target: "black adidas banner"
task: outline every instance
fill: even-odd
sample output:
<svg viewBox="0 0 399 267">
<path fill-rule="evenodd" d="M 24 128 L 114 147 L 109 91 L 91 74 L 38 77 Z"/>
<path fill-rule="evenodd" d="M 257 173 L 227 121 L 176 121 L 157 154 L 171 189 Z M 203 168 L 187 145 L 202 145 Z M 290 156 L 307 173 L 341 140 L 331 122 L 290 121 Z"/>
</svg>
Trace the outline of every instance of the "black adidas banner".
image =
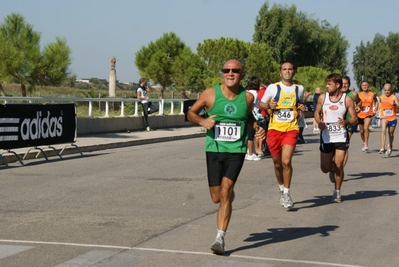
<svg viewBox="0 0 399 267">
<path fill-rule="evenodd" d="M 65 143 L 71 143 L 76 142 L 77 130 L 77 117 L 75 104 L 6 104 L 0 106 L 0 149 L 10 149 L 26 147 L 33 147 L 43 145 L 51 145 Z"/>
</svg>

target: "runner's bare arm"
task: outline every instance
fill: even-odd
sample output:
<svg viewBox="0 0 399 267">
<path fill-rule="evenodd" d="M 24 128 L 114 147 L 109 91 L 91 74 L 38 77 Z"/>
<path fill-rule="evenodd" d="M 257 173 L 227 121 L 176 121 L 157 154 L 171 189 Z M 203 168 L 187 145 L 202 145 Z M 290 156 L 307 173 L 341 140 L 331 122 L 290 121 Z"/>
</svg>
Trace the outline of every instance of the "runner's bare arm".
<svg viewBox="0 0 399 267">
<path fill-rule="evenodd" d="M 316 123 L 317 123 L 318 127 L 320 130 L 324 130 L 326 127 L 325 123 L 322 120 L 321 114 L 322 110 L 322 104 L 324 103 L 325 95 L 326 94 L 321 94 L 318 99 L 314 114 L 314 118 Z"/>
<path fill-rule="evenodd" d="M 199 98 L 197 100 L 187 113 L 187 116 L 188 120 L 205 128 L 209 130 L 209 129 L 213 128 L 215 124 L 215 120 L 213 119 L 217 116 L 215 115 L 205 118 L 201 117 L 199 114 L 204 107 L 208 110 L 213 106 L 214 102 L 215 95 L 214 90 L 213 88 L 208 88 L 200 94 Z"/>
</svg>

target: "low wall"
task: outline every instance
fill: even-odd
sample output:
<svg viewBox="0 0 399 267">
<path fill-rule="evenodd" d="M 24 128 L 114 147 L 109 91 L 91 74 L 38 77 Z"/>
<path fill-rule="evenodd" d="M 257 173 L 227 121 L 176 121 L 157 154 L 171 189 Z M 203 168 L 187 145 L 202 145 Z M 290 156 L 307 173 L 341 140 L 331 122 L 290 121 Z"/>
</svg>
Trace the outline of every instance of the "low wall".
<svg viewBox="0 0 399 267">
<path fill-rule="evenodd" d="M 100 133 L 123 132 L 127 130 L 132 131 L 140 131 L 145 129 L 144 121 L 142 116 L 127 116 L 125 117 L 78 117 L 77 122 L 77 134 L 80 135 Z M 180 127 L 193 126 L 192 122 L 185 121 L 185 115 L 150 115 L 148 118 L 149 123 L 151 128 L 155 129 L 164 128 Z"/>
<path fill-rule="evenodd" d="M 145 129 L 144 121 L 142 116 L 119 116 L 117 117 L 78 117 L 77 122 L 77 134 L 80 135 L 101 133 L 122 132 L 127 130 L 132 131 L 141 131 Z M 185 114 L 171 114 L 169 115 L 149 115 L 148 119 L 151 128 L 155 129 L 166 128 L 193 126 L 192 122 L 185 121 Z M 311 111 L 313 102 L 306 102 L 307 110 L 306 108 L 305 115 L 306 118 L 313 118 L 314 113 Z"/>
</svg>

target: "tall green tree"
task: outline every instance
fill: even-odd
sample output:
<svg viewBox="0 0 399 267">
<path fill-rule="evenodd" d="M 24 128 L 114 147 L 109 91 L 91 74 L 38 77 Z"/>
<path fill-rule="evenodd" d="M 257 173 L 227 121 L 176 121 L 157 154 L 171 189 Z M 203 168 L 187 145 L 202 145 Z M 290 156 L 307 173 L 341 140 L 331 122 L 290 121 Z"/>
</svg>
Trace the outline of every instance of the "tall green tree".
<svg viewBox="0 0 399 267">
<path fill-rule="evenodd" d="M 40 33 L 33 31 L 33 27 L 25 22 L 25 20 L 21 15 L 13 13 L 5 18 L 4 23 L 0 25 L 0 40 L 2 48 L 0 51 L 0 65 L 2 65 L 2 79 L 8 79 L 12 78 L 18 80 L 21 85 L 21 92 L 22 96 L 26 96 L 26 86 L 30 81 L 30 77 L 35 68 L 35 63 L 40 62 L 40 50 L 39 46 L 40 40 Z"/>
<path fill-rule="evenodd" d="M 21 85 L 21 95 L 26 96 L 27 90 L 26 86 L 29 85 L 32 90 L 36 84 L 51 85 L 59 85 L 67 75 L 67 70 L 70 63 L 70 50 L 64 39 L 57 38 L 56 42 L 48 45 L 44 49 L 43 54 L 40 50 L 40 33 L 33 30 L 33 26 L 25 22 L 24 17 L 19 14 L 13 13 L 6 17 L 4 21 L 0 26 L 0 41 L 1 45 L 0 52 L 0 80 L 6 81 L 12 79 L 17 80 Z"/>
<path fill-rule="evenodd" d="M 180 54 L 176 56 L 172 64 L 172 69 L 173 75 L 172 79 L 174 82 L 174 89 L 180 92 L 183 98 L 188 98 L 187 91 L 198 92 L 205 88 L 203 81 L 203 73 L 205 68 L 205 64 L 198 55 L 194 53 L 187 47 L 185 47 Z"/>
<path fill-rule="evenodd" d="M 353 58 L 354 76 L 356 82 L 359 86 L 362 80 L 367 80 L 371 86 L 376 88 L 378 92 L 387 81 L 394 81 L 397 79 L 392 74 L 394 70 L 393 67 L 398 64 L 392 60 L 393 55 L 389 45 L 388 45 L 385 37 L 380 34 L 376 34 L 372 42 L 367 42 L 366 45 L 362 41 L 359 46 L 356 47 Z M 395 46 L 392 41 L 391 45 L 394 49 Z"/>
<path fill-rule="evenodd" d="M 345 74 L 347 65 L 346 52 L 349 45 L 346 39 L 341 36 L 337 26 L 333 27 L 326 21 L 319 22 L 319 20 L 312 19 L 302 12 L 298 12 L 294 4 L 290 7 L 274 4 L 270 10 L 268 1 L 262 6 L 256 19 L 253 41 L 267 44 L 271 48 L 274 61 L 280 64 L 286 61 L 292 62 L 296 67 L 309 66 L 324 68 L 330 71 L 339 70 Z"/>
<path fill-rule="evenodd" d="M 390 32 L 386 38 L 386 42 L 389 48 L 390 52 L 390 63 L 391 69 L 389 70 L 389 74 L 390 76 L 389 81 L 392 85 L 393 90 L 398 91 L 399 91 L 399 33 L 394 33 Z"/>
<path fill-rule="evenodd" d="M 355 51 L 353 55 L 353 63 L 352 61 L 353 68 L 354 78 L 357 84 L 360 85 L 361 81 L 365 79 L 367 79 L 367 77 L 366 73 L 369 73 L 369 70 L 367 68 L 367 62 L 368 64 L 366 57 L 366 46 L 362 40 L 360 44 L 359 44 L 360 45 L 355 47 Z"/>
<path fill-rule="evenodd" d="M 309 66 L 305 67 L 298 67 L 294 78 L 301 84 L 303 85 L 305 90 L 314 93 L 316 87 L 317 88 L 318 87 L 324 90 L 326 85 L 325 81 L 326 77 L 332 72 L 320 68 Z"/>
<path fill-rule="evenodd" d="M 71 63 L 71 57 L 70 59 L 71 49 L 67 44 L 66 39 L 62 38 L 56 37 L 56 41 L 45 46 L 41 54 L 40 60 L 35 64 L 35 68 L 32 76 L 34 77 L 33 82 L 36 81 L 42 85 L 51 85 L 56 86 L 61 85 L 64 80 L 68 78 L 68 68 Z"/>
<path fill-rule="evenodd" d="M 186 46 L 175 33 L 171 32 L 172 33 L 166 33 L 154 42 L 150 42 L 147 46 L 142 46 L 140 50 L 135 55 L 135 64 L 138 69 L 141 76 L 151 80 L 155 83 L 162 85 L 161 96 L 163 98 L 164 89 L 174 83 L 173 79 L 173 63 L 182 52 Z"/>
<path fill-rule="evenodd" d="M 271 49 L 267 45 L 263 43 L 258 43 L 248 43 L 248 55 L 245 61 L 245 68 L 247 77 L 251 77 L 255 76 L 259 78 L 262 83 L 267 80 L 275 81 L 279 81 L 279 65 L 273 60 L 272 55 Z"/>
<path fill-rule="evenodd" d="M 221 74 L 220 72 L 223 65 L 226 61 L 230 59 L 234 59 L 238 60 L 243 63 L 245 63 L 245 61 L 248 57 L 248 46 L 246 42 L 233 38 L 225 38 L 223 37 L 219 39 L 207 39 L 202 42 L 204 43 L 199 43 L 197 47 L 197 53 L 200 58 L 205 62 L 206 69 L 204 73 L 204 82 L 206 87 L 214 86 L 214 84 L 222 82 Z"/>
</svg>

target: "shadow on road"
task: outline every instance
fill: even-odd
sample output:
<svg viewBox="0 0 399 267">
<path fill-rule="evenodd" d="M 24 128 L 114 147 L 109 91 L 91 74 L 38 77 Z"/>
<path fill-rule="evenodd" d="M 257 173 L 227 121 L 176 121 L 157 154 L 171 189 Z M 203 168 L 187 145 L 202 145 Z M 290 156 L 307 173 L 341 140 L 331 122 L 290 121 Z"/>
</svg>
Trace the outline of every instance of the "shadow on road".
<svg viewBox="0 0 399 267">
<path fill-rule="evenodd" d="M 346 195 L 342 195 L 342 201 L 360 200 L 363 199 L 380 197 L 393 196 L 398 194 L 398 192 L 394 190 L 384 190 L 382 191 L 357 191 L 353 194 Z M 298 210 L 308 208 L 312 208 L 328 204 L 335 204 L 331 202 L 331 195 L 327 195 L 329 196 L 316 196 L 312 199 L 307 200 L 299 202 L 295 202 L 296 210 Z M 309 204 L 311 205 L 304 206 L 300 206 L 302 204 Z M 300 207 L 298 207 L 299 204 Z"/>
<path fill-rule="evenodd" d="M 368 172 L 370 173 L 366 173 L 348 174 L 345 176 L 350 177 L 354 177 L 352 178 L 346 178 L 345 177 L 344 182 L 347 181 L 355 180 L 367 178 L 373 178 L 383 176 L 393 176 L 397 174 L 394 172 Z"/>
<path fill-rule="evenodd" d="M 324 237 L 329 236 L 329 232 L 334 231 L 338 228 L 338 226 L 332 225 L 325 225 L 327 226 L 315 227 L 303 227 L 281 228 L 269 228 L 266 232 L 256 233 L 251 233 L 249 237 L 244 240 L 244 242 L 254 242 L 248 245 L 239 247 L 225 252 L 225 256 L 229 256 L 231 254 L 235 252 L 251 249 L 263 246 L 274 243 L 283 242 L 305 237 L 319 234 Z"/>
</svg>

